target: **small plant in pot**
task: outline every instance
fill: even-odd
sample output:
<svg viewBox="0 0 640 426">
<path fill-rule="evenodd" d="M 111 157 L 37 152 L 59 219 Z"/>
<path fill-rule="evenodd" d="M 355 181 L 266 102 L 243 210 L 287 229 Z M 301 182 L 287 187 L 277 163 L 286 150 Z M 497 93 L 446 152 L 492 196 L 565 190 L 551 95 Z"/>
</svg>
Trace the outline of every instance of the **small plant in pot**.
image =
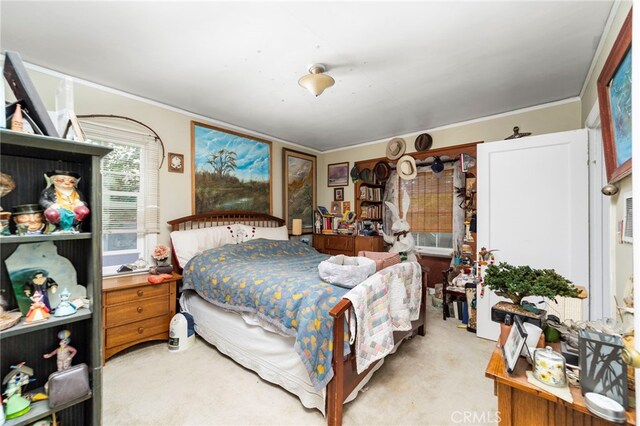
<svg viewBox="0 0 640 426">
<path fill-rule="evenodd" d="M 501 323 L 503 316 L 494 311 L 511 312 L 531 318 L 540 320 L 547 312 L 522 306 L 522 299 L 529 296 L 539 296 L 549 298 L 555 302 L 558 296 L 575 298 L 582 297 L 582 290 L 576 287 L 567 279 L 557 273 L 552 269 L 534 269 L 528 266 L 514 266 L 504 262 L 487 266 L 484 283 L 498 295 L 510 299 L 514 303 L 500 302 L 492 308 L 492 319 Z"/>
</svg>

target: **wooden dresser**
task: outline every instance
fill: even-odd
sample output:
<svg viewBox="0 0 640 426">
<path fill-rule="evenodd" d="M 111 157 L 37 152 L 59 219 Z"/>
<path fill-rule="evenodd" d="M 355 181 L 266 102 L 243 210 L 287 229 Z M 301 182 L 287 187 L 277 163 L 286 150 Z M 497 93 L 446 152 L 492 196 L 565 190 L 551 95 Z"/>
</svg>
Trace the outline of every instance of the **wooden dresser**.
<svg viewBox="0 0 640 426">
<path fill-rule="evenodd" d="M 358 251 L 369 251 L 380 252 L 384 251 L 384 242 L 382 236 L 366 236 L 344 235 L 314 234 L 312 244 L 315 249 L 322 253 L 333 255 L 343 254 L 349 256 L 357 256 Z"/>
<path fill-rule="evenodd" d="M 613 424 L 592 414 L 586 406 L 579 387 L 570 387 L 573 403 L 565 401 L 529 383 L 526 377 L 526 370 L 530 367 L 523 357 L 518 360 L 514 374 L 507 374 L 501 348 L 495 348 L 485 372 L 485 376 L 494 380 L 494 391 L 498 398 L 499 425 L 525 425 L 529 426 L 564 425 L 604 426 Z M 628 409 L 626 416 L 626 425 L 636 425 L 635 409 Z"/>
<path fill-rule="evenodd" d="M 174 273 L 172 279 L 153 285 L 146 280 L 150 276 L 146 274 L 121 277 L 110 277 L 103 280 L 103 354 L 104 361 L 120 351 L 144 341 L 168 339 L 170 321 L 176 312 L 176 283 L 183 277 Z"/>
</svg>

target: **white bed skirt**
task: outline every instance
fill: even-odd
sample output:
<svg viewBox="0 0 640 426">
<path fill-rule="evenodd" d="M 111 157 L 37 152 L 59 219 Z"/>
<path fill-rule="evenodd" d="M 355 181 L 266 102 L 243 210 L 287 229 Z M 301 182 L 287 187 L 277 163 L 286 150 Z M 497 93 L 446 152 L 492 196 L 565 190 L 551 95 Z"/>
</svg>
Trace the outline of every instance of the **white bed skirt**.
<svg viewBox="0 0 640 426">
<path fill-rule="evenodd" d="M 281 335 L 264 329 L 257 325 L 250 325 L 237 313 L 224 310 L 209 303 L 190 290 L 186 290 L 181 294 L 180 303 L 183 311 L 193 315 L 196 332 L 209 343 L 241 365 L 254 371 L 265 380 L 278 385 L 297 396 L 304 407 L 317 409 L 325 415 L 325 390 L 316 391 L 300 358 L 294 348 L 295 338 Z M 374 372 L 383 365 L 380 361 L 349 396 L 344 403 L 354 400 L 359 391 L 369 380 Z"/>
</svg>

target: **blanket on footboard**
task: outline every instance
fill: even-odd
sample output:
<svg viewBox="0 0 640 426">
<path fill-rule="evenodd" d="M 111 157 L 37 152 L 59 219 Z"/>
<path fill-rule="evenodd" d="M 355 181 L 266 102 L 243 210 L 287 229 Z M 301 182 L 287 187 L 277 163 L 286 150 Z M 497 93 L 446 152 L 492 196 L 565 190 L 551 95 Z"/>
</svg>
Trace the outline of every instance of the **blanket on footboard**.
<svg viewBox="0 0 640 426">
<path fill-rule="evenodd" d="M 393 331 L 411 330 L 411 321 L 419 319 L 422 294 L 421 288 L 422 284 L 421 267 L 417 262 L 407 262 L 392 266 L 378 272 L 348 292 L 344 297 L 350 300 L 353 305 L 352 318 L 350 322 L 351 336 L 355 335 L 356 361 L 357 373 L 362 373 L 375 361 L 384 357 L 392 351 L 394 346 Z"/>
<path fill-rule="evenodd" d="M 343 296 L 348 290 L 324 282 L 318 277 L 318 264 L 329 257 L 319 253 L 306 244 L 289 241 L 274 241 L 259 239 L 235 245 L 231 244 L 206 251 L 190 260 L 183 270 L 184 289 L 194 289 L 201 297 L 214 304 L 233 311 L 254 313 L 287 335 L 296 336 L 295 348 L 307 370 L 314 387 L 319 390 L 326 386 L 333 376 L 332 362 L 333 350 L 333 319 L 328 312 Z M 345 341 L 345 353 L 349 352 L 348 341 Z"/>
</svg>

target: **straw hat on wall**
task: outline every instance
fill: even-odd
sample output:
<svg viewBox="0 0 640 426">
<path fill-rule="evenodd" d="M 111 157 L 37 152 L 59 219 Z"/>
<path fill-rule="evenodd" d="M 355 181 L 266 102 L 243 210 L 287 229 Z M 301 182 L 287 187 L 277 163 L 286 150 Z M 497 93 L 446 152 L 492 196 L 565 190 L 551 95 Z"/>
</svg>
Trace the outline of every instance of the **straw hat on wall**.
<svg viewBox="0 0 640 426">
<path fill-rule="evenodd" d="M 386 149 L 386 154 L 387 158 L 391 160 L 395 160 L 403 156 L 406 150 L 406 143 L 404 139 L 400 138 L 392 138 L 388 143 Z"/>
<path fill-rule="evenodd" d="M 411 180 L 415 178 L 417 174 L 417 169 L 415 159 L 409 155 L 405 155 L 399 159 L 396 165 L 396 170 L 400 178 L 406 180 Z"/>
</svg>

